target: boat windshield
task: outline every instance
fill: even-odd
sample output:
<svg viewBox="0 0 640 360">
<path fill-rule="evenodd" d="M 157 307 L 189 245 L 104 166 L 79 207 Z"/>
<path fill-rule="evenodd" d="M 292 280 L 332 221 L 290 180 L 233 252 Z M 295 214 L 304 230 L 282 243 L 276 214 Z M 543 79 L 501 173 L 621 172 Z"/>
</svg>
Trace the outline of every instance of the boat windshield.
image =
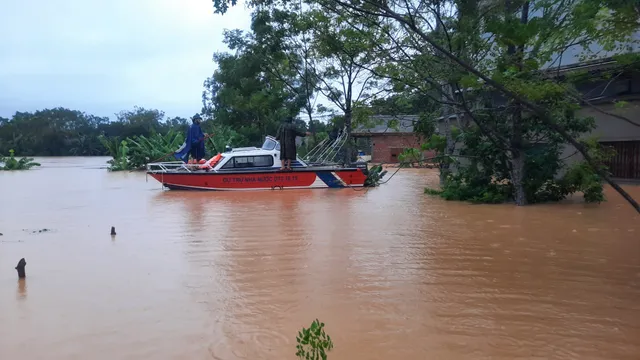
<svg viewBox="0 0 640 360">
<path fill-rule="evenodd" d="M 276 146 L 276 141 L 270 138 L 266 138 L 261 148 L 264 150 L 273 150 Z"/>
</svg>

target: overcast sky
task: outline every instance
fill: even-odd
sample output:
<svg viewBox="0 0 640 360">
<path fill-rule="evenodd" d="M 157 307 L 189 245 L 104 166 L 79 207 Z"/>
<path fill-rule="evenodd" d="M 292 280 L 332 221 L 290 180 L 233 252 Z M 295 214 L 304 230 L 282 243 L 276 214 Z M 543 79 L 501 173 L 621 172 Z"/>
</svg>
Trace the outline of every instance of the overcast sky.
<svg viewBox="0 0 640 360">
<path fill-rule="evenodd" d="M 224 16 L 214 15 L 211 0 L 40 0 L 19 1 L 0 0 L 0 112 L 0 116 L 9 117 L 17 111 L 30 111 L 61 106 L 111 118 L 118 111 L 131 108 L 135 105 L 163 110 L 169 116 L 189 117 L 201 110 L 202 82 L 214 71 L 213 52 L 227 50 L 222 41 L 222 30 L 236 28 L 249 29 L 250 13 L 242 5 L 234 8 Z"/>
</svg>

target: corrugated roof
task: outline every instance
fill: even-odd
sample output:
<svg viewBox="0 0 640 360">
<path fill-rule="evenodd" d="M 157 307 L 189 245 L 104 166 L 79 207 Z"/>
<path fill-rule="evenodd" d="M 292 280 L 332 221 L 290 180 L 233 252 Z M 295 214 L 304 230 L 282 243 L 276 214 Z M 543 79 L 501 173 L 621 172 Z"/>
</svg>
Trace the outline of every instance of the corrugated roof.
<svg viewBox="0 0 640 360">
<path fill-rule="evenodd" d="M 366 124 L 359 125 L 357 128 L 352 131 L 352 134 L 374 134 L 397 133 L 413 133 L 414 124 L 419 120 L 419 115 L 397 115 L 393 116 L 383 115 L 375 115 L 370 117 Z"/>
</svg>

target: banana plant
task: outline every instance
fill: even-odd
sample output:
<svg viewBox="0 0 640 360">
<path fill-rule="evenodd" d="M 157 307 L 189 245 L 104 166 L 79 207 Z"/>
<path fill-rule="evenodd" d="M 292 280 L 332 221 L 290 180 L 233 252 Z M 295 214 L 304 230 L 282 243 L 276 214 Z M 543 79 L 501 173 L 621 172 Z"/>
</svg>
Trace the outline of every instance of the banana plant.
<svg viewBox="0 0 640 360">
<path fill-rule="evenodd" d="M 12 171 L 13 170 L 27 170 L 33 167 L 38 166 L 42 165 L 33 161 L 33 158 L 23 157 L 17 160 L 15 156 L 15 152 L 12 148 L 9 152 L 9 156 L 7 157 L 0 156 L 0 170 Z"/>
<path fill-rule="evenodd" d="M 144 168 L 146 164 L 150 162 L 163 160 L 169 156 L 173 152 L 181 146 L 184 141 L 184 136 L 180 133 L 174 131 L 170 131 L 164 135 L 157 133 L 155 133 L 148 137 L 142 135 L 127 139 L 131 145 L 130 149 L 129 158 L 132 168 L 139 169 Z"/>
<path fill-rule="evenodd" d="M 119 141 L 118 137 L 110 138 L 104 136 L 100 136 L 99 139 L 103 145 L 107 150 L 112 157 L 112 159 L 106 162 L 110 165 L 108 169 L 110 171 L 119 171 L 130 170 L 131 168 L 128 158 L 128 145 L 126 140 Z"/>
</svg>

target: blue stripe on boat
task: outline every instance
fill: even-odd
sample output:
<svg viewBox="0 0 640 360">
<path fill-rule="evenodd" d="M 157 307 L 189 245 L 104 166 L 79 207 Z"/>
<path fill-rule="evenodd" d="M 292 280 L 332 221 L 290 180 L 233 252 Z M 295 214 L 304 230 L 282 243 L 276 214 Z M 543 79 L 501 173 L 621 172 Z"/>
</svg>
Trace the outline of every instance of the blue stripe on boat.
<svg viewBox="0 0 640 360">
<path fill-rule="evenodd" d="M 340 181 L 329 171 L 317 171 L 316 174 L 329 188 L 340 188 L 344 187 Z"/>
</svg>

